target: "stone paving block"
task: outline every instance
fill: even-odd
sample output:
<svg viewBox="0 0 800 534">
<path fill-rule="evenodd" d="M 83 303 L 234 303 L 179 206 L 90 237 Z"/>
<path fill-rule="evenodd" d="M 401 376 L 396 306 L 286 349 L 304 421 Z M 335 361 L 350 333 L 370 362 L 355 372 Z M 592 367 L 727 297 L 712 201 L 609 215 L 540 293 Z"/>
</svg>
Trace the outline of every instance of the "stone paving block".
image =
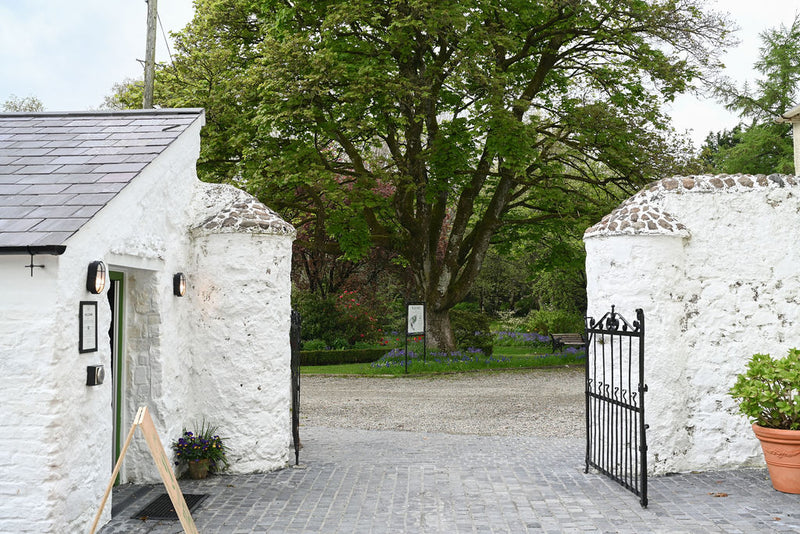
<svg viewBox="0 0 800 534">
<path fill-rule="evenodd" d="M 679 475 L 649 479 L 650 506 L 642 509 L 636 496 L 599 474 L 583 474 L 583 444 L 581 439 L 492 437 L 318 428 L 301 428 L 304 446 L 300 458 L 306 469 L 289 468 L 272 473 L 240 476 L 216 476 L 203 481 L 180 481 L 186 493 L 210 493 L 193 515 L 200 531 L 206 534 L 238 532 L 370 533 L 555 532 L 673 533 L 678 532 L 800 532 L 800 501 L 798 497 L 773 491 L 762 469 Z M 177 522 L 143 522 L 126 517 L 149 497 L 142 496 L 101 530 L 101 534 L 178 533 Z M 114 491 L 115 503 L 134 495 L 136 486 L 122 486 Z M 711 497 L 714 492 L 728 493 L 728 497 Z"/>
</svg>

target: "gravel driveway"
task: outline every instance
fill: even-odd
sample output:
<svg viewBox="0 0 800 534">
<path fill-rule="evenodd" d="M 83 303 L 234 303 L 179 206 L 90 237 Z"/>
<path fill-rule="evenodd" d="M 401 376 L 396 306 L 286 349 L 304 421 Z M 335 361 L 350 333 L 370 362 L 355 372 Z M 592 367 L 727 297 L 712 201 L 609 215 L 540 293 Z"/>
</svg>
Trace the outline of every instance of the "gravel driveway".
<svg viewBox="0 0 800 534">
<path fill-rule="evenodd" d="M 441 375 L 430 378 L 380 378 L 303 375 L 301 379 L 300 418 L 303 426 L 316 427 L 355 428 L 369 430 L 397 430 L 459 434 L 506 436 L 578 437 L 584 436 L 584 372 L 582 368 L 557 368 L 511 372 L 481 372 Z"/>
</svg>

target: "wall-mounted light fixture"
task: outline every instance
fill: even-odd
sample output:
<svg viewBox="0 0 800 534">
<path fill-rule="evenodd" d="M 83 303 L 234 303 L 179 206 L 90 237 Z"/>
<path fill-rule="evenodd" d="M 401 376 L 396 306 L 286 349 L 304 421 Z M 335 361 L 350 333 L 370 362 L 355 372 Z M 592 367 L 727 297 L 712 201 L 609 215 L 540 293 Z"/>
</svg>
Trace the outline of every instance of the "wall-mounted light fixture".
<svg viewBox="0 0 800 534">
<path fill-rule="evenodd" d="M 173 277 L 173 292 L 175 296 L 181 297 L 185 295 L 187 284 L 186 278 L 184 274 L 178 271 Z"/>
<path fill-rule="evenodd" d="M 88 291 L 93 294 L 100 294 L 104 290 L 106 282 L 106 274 L 107 270 L 105 264 L 101 261 L 94 261 L 89 264 L 87 275 L 87 281 L 86 286 Z"/>
<path fill-rule="evenodd" d="M 103 365 L 91 365 L 87 367 L 87 377 L 86 386 L 93 386 L 102 385 L 104 382 L 104 378 L 105 374 Z"/>
</svg>

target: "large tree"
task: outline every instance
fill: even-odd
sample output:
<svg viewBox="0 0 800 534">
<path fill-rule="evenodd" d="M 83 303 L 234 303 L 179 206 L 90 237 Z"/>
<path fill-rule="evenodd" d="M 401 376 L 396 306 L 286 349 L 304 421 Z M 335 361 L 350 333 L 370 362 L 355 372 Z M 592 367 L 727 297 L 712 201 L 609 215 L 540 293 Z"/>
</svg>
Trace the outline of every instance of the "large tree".
<svg viewBox="0 0 800 534">
<path fill-rule="evenodd" d="M 784 25 L 762 32 L 760 36 L 762 43 L 754 68 L 761 76 L 753 82 L 746 82 L 740 87 L 732 80 L 723 80 L 716 88 L 717 97 L 725 103 L 727 109 L 738 113 L 743 121 L 731 130 L 709 134 L 701 154 L 712 171 L 728 173 L 772 174 L 776 172 L 790 174 L 794 173 L 791 125 L 776 122 L 777 118 L 800 103 L 800 15 L 796 15 L 791 25 Z"/>
<path fill-rule="evenodd" d="M 346 258 L 359 258 L 375 245 L 390 251 L 412 274 L 416 295 L 427 303 L 429 334 L 440 348 L 454 345 L 447 311 L 466 296 L 475 281 L 493 238 L 503 228 L 542 223 L 606 208 L 606 191 L 630 193 L 639 185 L 672 168 L 674 152 L 667 119 L 660 110 L 662 104 L 687 88 L 698 75 L 716 67 L 716 54 L 726 42 L 726 20 L 706 11 L 701 0 L 364 0 L 197 0 L 195 20 L 177 37 L 175 63 L 159 72 L 155 99 L 165 105 L 198 105 L 207 108 L 207 124 L 199 168 L 204 179 L 234 181 L 283 213 L 288 213 L 325 234 L 325 239 L 303 244 L 332 250 Z"/>
</svg>

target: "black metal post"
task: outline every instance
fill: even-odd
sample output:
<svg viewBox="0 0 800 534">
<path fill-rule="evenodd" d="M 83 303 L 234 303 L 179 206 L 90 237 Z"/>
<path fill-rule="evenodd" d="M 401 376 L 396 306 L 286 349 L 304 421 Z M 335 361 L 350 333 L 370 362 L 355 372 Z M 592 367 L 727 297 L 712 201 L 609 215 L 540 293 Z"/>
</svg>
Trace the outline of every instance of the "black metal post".
<svg viewBox="0 0 800 534">
<path fill-rule="evenodd" d="M 296 465 L 299 465 L 299 453 L 300 447 L 299 424 L 300 394 L 300 347 L 301 325 L 301 318 L 299 312 L 292 310 L 291 315 L 290 336 L 291 358 L 292 404 L 292 431 L 295 453 Z"/>
</svg>

